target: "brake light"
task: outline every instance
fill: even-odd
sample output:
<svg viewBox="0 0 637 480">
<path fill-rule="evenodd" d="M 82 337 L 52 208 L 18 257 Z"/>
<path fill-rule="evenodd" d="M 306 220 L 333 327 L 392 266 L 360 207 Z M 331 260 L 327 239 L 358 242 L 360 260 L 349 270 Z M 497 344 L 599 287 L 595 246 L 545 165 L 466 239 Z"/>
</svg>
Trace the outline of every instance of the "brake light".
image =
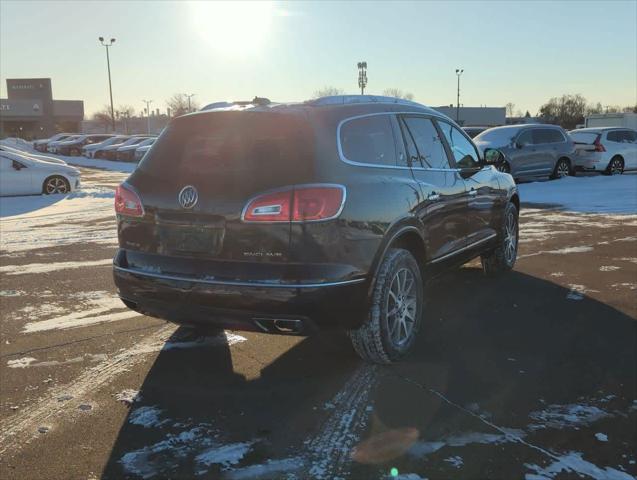
<svg viewBox="0 0 637 480">
<path fill-rule="evenodd" d="M 117 187 L 115 195 L 115 209 L 117 214 L 119 214 L 134 217 L 142 217 L 144 214 L 144 210 L 139 196 L 133 191 L 122 184 Z"/>
<path fill-rule="evenodd" d="M 595 146 L 595 152 L 606 152 L 606 150 L 604 146 L 600 143 L 600 139 L 601 137 L 602 136 L 598 135 L 593 145 Z"/>
<path fill-rule="evenodd" d="M 304 222 L 325 220 L 335 218 L 340 213 L 345 197 L 345 190 L 343 186 L 323 185 L 314 185 L 310 186 L 298 186 L 282 191 L 261 195 L 250 201 L 244 210 L 243 220 L 250 222 Z"/>
</svg>

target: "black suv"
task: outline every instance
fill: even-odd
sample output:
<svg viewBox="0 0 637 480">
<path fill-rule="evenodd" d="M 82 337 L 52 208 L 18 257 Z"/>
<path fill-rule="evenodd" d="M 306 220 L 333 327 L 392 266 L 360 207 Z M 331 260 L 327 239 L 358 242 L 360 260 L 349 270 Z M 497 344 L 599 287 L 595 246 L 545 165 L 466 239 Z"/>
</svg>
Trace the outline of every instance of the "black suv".
<svg viewBox="0 0 637 480">
<path fill-rule="evenodd" d="M 480 255 L 487 274 L 511 270 L 517 255 L 519 196 L 512 177 L 486 164 L 467 135 L 451 119 L 419 104 L 387 97 L 338 95 L 298 104 L 242 104 L 175 117 L 133 173 L 117 190 L 115 200 L 118 222 L 119 249 L 114 260 L 114 278 L 123 302 L 133 310 L 181 324 L 304 335 L 319 327 L 348 329 L 355 349 L 363 358 L 383 364 L 397 360 L 410 350 L 423 318 L 423 280 Z"/>
<path fill-rule="evenodd" d="M 109 134 L 92 134 L 90 135 L 82 135 L 74 140 L 61 143 L 57 149 L 56 154 L 70 156 L 81 155 L 83 147 L 90 144 L 102 142 L 115 135 Z"/>
</svg>

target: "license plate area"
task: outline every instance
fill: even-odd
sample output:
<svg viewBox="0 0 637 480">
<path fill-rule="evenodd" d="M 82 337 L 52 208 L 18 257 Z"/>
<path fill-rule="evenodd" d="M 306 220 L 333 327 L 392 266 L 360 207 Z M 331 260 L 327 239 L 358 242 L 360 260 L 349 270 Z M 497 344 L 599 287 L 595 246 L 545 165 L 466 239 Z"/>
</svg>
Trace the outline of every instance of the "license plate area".
<svg viewBox="0 0 637 480">
<path fill-rule="evenodd" d="M 204 254 L 215 256 L 219 254 L 223 246 L 223 241 L 225 229 L 220 227 L 208 226 L 190 226 L 158 225 L 157 228 L 161 246 L 161 250 L 166 253 Z"/>
</svg>

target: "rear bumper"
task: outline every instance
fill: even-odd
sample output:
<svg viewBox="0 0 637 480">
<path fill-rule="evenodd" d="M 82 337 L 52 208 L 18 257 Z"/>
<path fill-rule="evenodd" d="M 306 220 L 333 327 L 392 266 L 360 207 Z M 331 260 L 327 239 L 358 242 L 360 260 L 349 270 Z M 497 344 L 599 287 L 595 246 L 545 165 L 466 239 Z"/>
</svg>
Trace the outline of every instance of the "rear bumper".
<svg viewBox="0 0 637 480">
<path fill-rule="evenodd" d="M 606 169 L 606 164 L 604 164 L 601 154 L 597 152 L 591 152 L 584 154 L 576 155 L 573 161 L 574 167 L 579 170 L 590 171 L 597 171 Z"/>
<path fill-rule="evenodd" d="M 195 277 L 153 270 L 130 267 L 125 263 L 125 255 L 121 249 L 114 261 L 114 279 L 119 295 L 130 308 L 145 314 L 180 324 L 201 324 L 239 330 L 263 331 L 271 333 L 306 334 L 320 328 L 356 328 L 367 313 L 367 279 L 323 279 L 319 282 L 286 282 L 255 280 L 242 281 Z"/>
</svg>

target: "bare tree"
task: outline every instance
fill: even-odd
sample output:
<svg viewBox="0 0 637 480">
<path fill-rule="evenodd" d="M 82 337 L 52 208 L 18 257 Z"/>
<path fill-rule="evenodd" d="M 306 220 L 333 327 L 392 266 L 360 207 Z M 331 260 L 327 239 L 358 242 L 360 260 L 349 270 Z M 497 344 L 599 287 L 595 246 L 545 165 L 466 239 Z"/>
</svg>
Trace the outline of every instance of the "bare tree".
<svg viewBox="0 0 637 480">
<path fill-rule="evenodd" d="M 400 89 L 396 88 L 387 88 L 383 90 L 383 95 L 386 96 L 399 98 L 408 100 L 412 100 L 414 99 L 414 95 L 412 93 L 408 92 L 404 92 Z"/>
<path fill-rule="evenodd" d="M 582 95 L 577 94 L 573 95 L 566 94 L 559 97 L 551 98 L 547 103 L 541 106 L 538 114 L 545 123 L 557 124 L 567 129 L 573 129 L 579 124 L 584 123 L 584 119 L 589 110 L 586 100 Z"/>
<path fill-rule="evenodd" d="M 124 117 L 129 118 L 134 116 L 135 114 L 135 108 L 130 105 L 119 105 L 117 109 L 116 110 L 116 116 L 118 113 L 120 117 Z"/>
<path fill-rule="evenodd" d="M 506 116 L 509 117 L 513 117 L 514 115 L 515 105 L 513 102 L 509 102 L 505 105 L 506 109 Z"/>
<path fill-rule="evenodd" d="M 110 107 L 106 104 L 102 109 L 98 111 L 93 114 L 92 119 L 98 123 L 98 124 L 104 128 L 104 132 L 108 132 L 112 124 L 112 119 Z"/>
<path fill-rule="evenodd" d="M 190 98 L 190 110 L 189 107 L 189 99 L 185 94 L 177 93 L 167 100 L 166 104 L 170 110 L 173 117 L 177 117 L 185 114 L 199 109 L 199 105 L 194 99 Z"/>
<path fill-rule="evenodd" d="M 325 86 L 315 91 L 313 95 L 313 98 L 320 98 L 322 97 L 331 96 L 341 95 L 345 92 L 343 90 L 333 86 Z"/>
</svg>

